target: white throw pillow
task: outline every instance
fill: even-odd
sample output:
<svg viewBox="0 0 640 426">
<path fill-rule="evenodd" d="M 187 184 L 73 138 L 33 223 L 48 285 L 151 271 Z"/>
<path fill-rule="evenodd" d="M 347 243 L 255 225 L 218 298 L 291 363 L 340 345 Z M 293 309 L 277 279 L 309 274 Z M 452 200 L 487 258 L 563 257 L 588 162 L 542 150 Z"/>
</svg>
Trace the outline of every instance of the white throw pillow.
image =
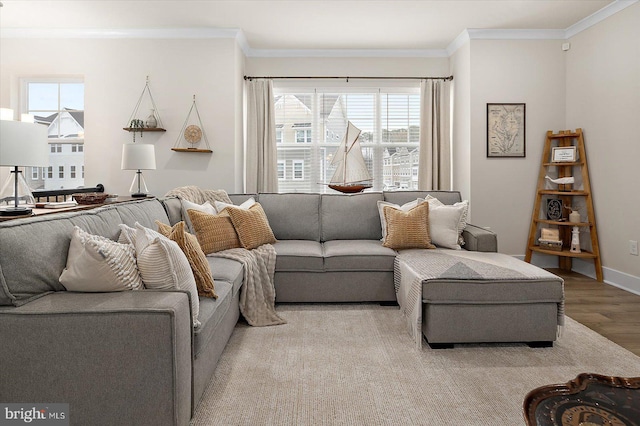
<svg viewBox="0 0 640 426">
<path fill-rule="evenodd" d="M 427 195 L 426 200 L 429 203 L 430 209 L 429 219 L 430 223 L 430 234 L 433 243 L 440 247 L 460 250 L 462 245 L 464 245 L 464 241 L 461 236 L 462 232 L 466 227 L 469 202 L 466 200 L 449 205 L 444 204 L 434 197 Z"/>
<path fill-rule="evenodd" d="M 182 217 L 187 227 L 188 232 L 194 233 L 193 227 L 187 210 L 191 209 L 196 210 L 205 213 L 214 215 L 218 213 L 216 209 L 208 200 L 203 204 L 198 204 L 187 200 L 181 199 L 181 203 Z"/>
<path fill-rule="evenodd" d="M 145 287 L 149 289 L 160 289 L 164 290 L 175 289 L 188 291 L 191 295 L 192 317 L 194 326 L 198 328 L 199 302 L 197 288 L 194 276 L 187 257 L 177 243 L 165 237 L 160 233 L 136 223 L 135 227 L 136 231 L 133 239 L 137 260 L 138 268 Z M 121 227 L 125 233 L 126 228 Z"/>
<path fill-rule="evenodd" d="M 239 205 L 236 205 L 222 202 L 218 201 L 214 201 L 216 212 L 218 214 L 222 212 L 225 208 L 229 207 L 233 207 L 240 208 L 246 210 L 247 210 L 256 203 L 255 198 L 251 197 Z"/>
<path fill-rule="evenodd" d="M 381 201 L 377 201 L 377 205 L 381 222 L 382 232 L 382 237 L 381 241 L 384 243 L 386 238 L 387 232 L 387 226 L 385 217 L 384 212 L 384 207 L 389 206 L 402 211 L 407 212 L 421 203 L 424 202 L 424 199 L 419 198 L 414 201 L 409 202 L 401 206 L 389 202 Z"/>
<path fill-rule="evenodd" d="M 143 289 L 143 284 L 136 264 L 134 248 L 128 244 L 121 244 L 104 237 L 90 234 L 76 226 L 73 231 L 67 258 L 67 264 L 59 279 L 60 283 L 69 291 L 90 292 L 104 292 L 134 290 Z"/>
</svg>

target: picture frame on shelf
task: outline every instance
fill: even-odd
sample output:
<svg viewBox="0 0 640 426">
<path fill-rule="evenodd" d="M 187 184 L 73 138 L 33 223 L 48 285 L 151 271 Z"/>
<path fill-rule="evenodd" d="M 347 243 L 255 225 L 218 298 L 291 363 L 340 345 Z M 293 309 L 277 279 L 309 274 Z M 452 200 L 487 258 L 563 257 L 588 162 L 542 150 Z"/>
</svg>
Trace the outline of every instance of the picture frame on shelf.
<svg viewBox="0 0 640 426">
<path fill-rule="evenodd" d="M 487 103 L 487 158 L 493 158 L 526 157 L 526 103 Z"/>
<path fill-rule="evenodd" d="M 555 198 L 547 199 L 546 206 L 546 220 L 559 221 L 563 218 L 563 204 L 562 200 Z"/>
<path fill-rule="evenodd" d="M 575 146 L 571 146 L 567 147 L 553 147 L 552 149 L 551 162 L 556 163 L 571 162 L 575 162 L 577 159 L 577 150 Z"/>
</svg>

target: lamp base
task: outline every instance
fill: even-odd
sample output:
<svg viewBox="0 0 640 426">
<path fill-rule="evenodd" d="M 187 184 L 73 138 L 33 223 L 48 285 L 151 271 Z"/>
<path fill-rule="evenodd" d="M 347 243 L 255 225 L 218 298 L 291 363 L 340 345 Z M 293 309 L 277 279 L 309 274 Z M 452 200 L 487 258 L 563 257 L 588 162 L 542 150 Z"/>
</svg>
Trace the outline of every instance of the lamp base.
<svg viewBox="0 0 640 426">
<path fill-rule="evenodd" d="M 32 210 L 31 208 L 23 207 L 10 207 L 8 208 L 4 208 L 0 209 L 0 216 L 8 217 L 23 216 L 31 215 L 32 214 Z"/>
<path fill-rule="evenodd" d="M 131 197 L 136 198 L 143 198 L 148 196 L 148 194 L 144 193 L 133 193 L 132 192 Z"/>
</svg>

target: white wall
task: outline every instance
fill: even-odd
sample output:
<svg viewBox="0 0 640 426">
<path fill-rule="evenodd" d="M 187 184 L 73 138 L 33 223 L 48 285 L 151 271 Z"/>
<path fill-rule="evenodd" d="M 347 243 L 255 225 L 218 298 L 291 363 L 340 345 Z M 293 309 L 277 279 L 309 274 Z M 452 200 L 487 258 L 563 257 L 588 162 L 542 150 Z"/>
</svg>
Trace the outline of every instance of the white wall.
<svg viewBox="0 0 640 426">
<path fill-rule="evenodd" d="M 471 93 L 470 112 L 471 128 L 471 165 L 470 169 L 472 217 L 472 222 L 477 225 L 490 228 L 498 234 L 498 251 L 511 255 L 523 255 L 525 252 L 546 130 L 558 131 L 564 128 L 565 118 L 565 67 L 561 41 L 551 40 L 470 40 Z M 486 158 L 486 103 L 526 103 L 526 158 Z"/>
<path fill-rule="evenodd" d="M 640 116 L 640 2 L 620 12 L 571 38 L 571 48 L 567 53 L 566 83 L 567 113 L 566 123 L 569 128 L 581 127 L 584 131 L 602 260 L 605 267 L 605 280 L 624 280 L 618 273 L 630 275 L 627 279 L 636 292 L 640 292 L 640 257 L 629 254 L 629 240 L 640 241 L 640 135 L 638 123 Z"/>
<path fill-rule="evenodd" d="M 20 76 L 39 76 L 82 75 L 85 81 L 85 182 L 88 187 L 102 182 L 108 192 L 126 195 L 134 172 L 120 170 L 122 144 L 131 142 L 131 134 L 122 130 L 126 125 L 145 84 L 146 75 L 150 77 L 151 90 L 167 133 L 145 133 L 141 140 L 138 134 L 136 141 L 155 144 L 157 170 L 143 172 L 152 194 L 160 195 L 177 186 L 192 184 L 233 192 L 239 189 L 237 169 L 241 163 L 242 128 L 238 121 L 241 116 L 241 94 L 242 57 L 234 39 L 62 39 L 46 40 L 5 38 L 0 41 L 0 61 L 2 65 L 0 76 L 0 104 L 18 108 L 18 89 Z M 191 106 L 194 93 L 213 154 L 178 153 L 170 150 L 174 145 Z M 143 120 L 149 115 L 149 109 L 143 106 L 137 116 Z"/>
<path fill-rule="evenodd" d="M 453 90 L 452 139 L 452 158 L 453 164 L 452 168 L 453 182 L 452 188 L 460 191 L 463 199 L 470 199 L 471 195 L 471 151 L 470 114 L 471 90 L 470 84 L 471 80 L 470 43 L 467 43 L 454 52 L 450 59 L 451 74 L 454 75 Z M 470 205 L 470 215 L 472 215 L 473 205 Z"/>
</svg>

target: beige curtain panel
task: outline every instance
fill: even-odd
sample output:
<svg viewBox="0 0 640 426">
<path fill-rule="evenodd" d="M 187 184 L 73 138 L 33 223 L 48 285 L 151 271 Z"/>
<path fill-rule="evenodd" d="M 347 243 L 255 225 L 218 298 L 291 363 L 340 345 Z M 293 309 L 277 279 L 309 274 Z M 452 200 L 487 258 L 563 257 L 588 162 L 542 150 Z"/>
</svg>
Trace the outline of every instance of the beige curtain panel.
<svg viewBox="0 0 640 426">
<path fill-rule="evenodd" d="M 420 148 L 418 186 L 420 190 L 451 190 L 451 165 L 450 104 L 450 92 L 451 82 L 438 79 L 430 79 L 421 81 L 421 108 L 420 131 Z"/>
<path fill-rule="evenodd" d="M 246 193 L 267 192 L 278 192 L 277 167 L 277 159 L 274 102 L 273 88 L 271 79 L 254 79 L 246 82 L 247 88 L 247 129 L 245 167 L 245 189 Z"/>
</svg>

